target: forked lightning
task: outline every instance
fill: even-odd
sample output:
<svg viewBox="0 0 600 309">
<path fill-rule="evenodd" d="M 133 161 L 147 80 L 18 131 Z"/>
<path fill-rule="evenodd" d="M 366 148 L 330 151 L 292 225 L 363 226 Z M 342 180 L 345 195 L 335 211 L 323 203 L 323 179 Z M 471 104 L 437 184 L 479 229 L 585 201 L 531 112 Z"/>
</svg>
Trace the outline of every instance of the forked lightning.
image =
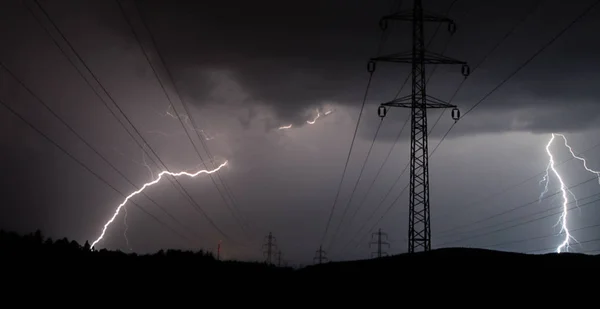
<svg viewBox="0 0 600 309">
<path fill-rule="evenodd" d="M 552 133 L 551 137 L 545 148 L 549 158 L 549 162 L 545 174 L 540 182 L 540 183 L 545 182 L 544 189 L 539 198 L 540 202 L 544 194 L 548 192 L 549 174 L 551 170 L 558 180 L 560 184 L 560 189 L 562 197 L 562 212 L 557 224 L 561 226 L 560 233 L 564 233 L 564 238 L 563 240 L 556 249 L 557 254 L 569 250 L 571 240 L 578 241 L 569 232 L 567 217 L 569 200 L 567 196 L 571 195 L 577 204 L 577 199 L 573 192 L 570 191 L 566 186 L 559 172 L 556 170 L 554 158 L 550 149 L 551 146 L 556 136 L 560 137 L 564 140 L 564 144 L 568 149 L 572 157 L 582 162 L 584 167 L 587 171 L 596 175 L 600 185 L 600 171 L 596 171 L 589 168 L 585 159 L 575 154 L 572 148 L 568 143 L 567 138 L 562 134 Z"/>
<path fill-rule="evenodd" d="M 131 198 L 136 195 L 140 193 L 148 187 L 153 185 L 157 183 L 162 179 L 163 175 L 168 175 L 176 177 L 182 176 L 195 177 L 201 174 L 211 174 L 218 171 L 228 163 L 228 161 L 226 161 L 220 165 L 216 168 L 212 170 L 200 170 L 194 173 L 182 172 L 175 173 L 167 171 L 163 171 L 159 173 L 156 179 L 143 185 L 139 190 L 135 191 L 125 198 L 125 199 L 116 209 L 112 217 L 106 223 L 103 228 L 100 236 L 91 244 L 92 250 L 98 242 L 103 239 L 107 229 L 110 225 L 115 219 L 118 215 L 120 211 Z"/>
</svg>

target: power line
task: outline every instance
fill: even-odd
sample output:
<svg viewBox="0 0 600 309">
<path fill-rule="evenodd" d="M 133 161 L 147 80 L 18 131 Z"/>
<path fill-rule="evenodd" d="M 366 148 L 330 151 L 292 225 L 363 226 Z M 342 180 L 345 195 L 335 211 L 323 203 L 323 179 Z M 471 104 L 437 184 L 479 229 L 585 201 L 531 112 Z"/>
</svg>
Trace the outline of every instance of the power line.
<svg viewBox="0 0 600 309">
<path fill-rule="evenodd" d="M 500 196 L 515 188 L 517 188 L 523 184 L 536 178 L 544 174 L 546 171 L 545 169 L 540 172 L 520 182 L 508 187 L 504 188 L 503 190 L 487 196 L 479 201 L 469 204 L 461 209 L 469 208 L 473 206 L 482 204 L 485 201 L 497 196 Z M 598 143 L 587 149 L 576 154 L 577 156 L 581 156 L 583 154 L 600 146 L 600 143 Z M 556 167 L 560 166 L 576 158 L 575 157 L 571 157 L 563 161 L 555 164 Z M 456 230 L 460 228 L 460 227 L 455 227 L 442 231 L 437 235 L 442 234 Z M 558 194 L 557 192 L 552 195 Z"/>
<path fill-rule="evenodd" d="M 476 103 L 462 116 L 465 116 L 474 109 L 485 100 L 498 89 L 514 76 L 525 67 L 540 54 L 546 49 L 550 46 L 576 23 L 581 19 L 587 15 L 592 9 L 600 3 L 600 1 L 596 1 L 591 5 L 582 13 L 564 28 L 548 42 L 544 45 L 512 73 Z"/>
<path fill-rule="evenodd" d="M 524 218 L 528 218 L 545 212 L 553 210 L 559 209 L 563 206 L 554 207 L 536 212 L 530 214 L 524 215 L 494 224 L 481 227 L 473 230 L 467 231 L 461 233 L 448 235 L 449 236 L 468 234 L 471 234 L 475 232 L 492 228 L 516 221 Z M 577 201 L 570 202 L 567 204 L 574 204 L 578 205 L 578 203 L 582 200 L 600 196 L 600 193 L 597 193 L 577 200 Z M 515 210 L 533 204 L 529 203 L 528 204 L 520 205 L 522 206 L 511 210 Z"/>
<path fill-rule="evenodd" d="M 584 16 L 596 5 L 600 2 L 599 0 L 591 6 L 581 15 L 577 18 L 569 25 L 564 29 L 547 44 L 539 50 L 527 61 L 507 78 L 498 86 L 493 89 L 487 94 L 466 113 L 460 118 L 462 118 L 476 106 L 482 102 L 494 92 L 503 84 L 515 75 L 519 71 L 523 68 L 529 63 L 538 55 L 569 29 L 573 24 Z M 451 131 L 455 126 L 457 122 L 454 122 L 451 126 L 446 132 L 432 151 L 429 156 L 432 156 L 446 138 Z M 484 59 L 485 60 L 492 52 L 496 50 L 498 45 L 505 41 L 507 36 L 510 36 L 515 30 L 511 30 L 492 50 Z M 539 2 L 525 15 L 525 19 L 536 10 L 540 3 Z M 461 83 L 449 102 L 451 102 L 458 91 L 462 85 Z M 484 62 L 482 61 L 477 66 Z"/>
<path fill-rule="evenodd" d="M 98 174 L 92 170 L 88 166 L 78 159 L 64 148 L 22 116 L 18 113 L 5 102 L 0 98 L 0 103 L 9 111 L 18 118 L 56 147 L 86 170 L 113 190 L 121 195 L 121 196 L 126 197 L 126 195 L 121 192 L 112 185 Z M 184 239 L 189 240 L 186 236 L 178 232 L 171 227 L 163 221 L 133 201 L 130 202 L 143 212 L 148 215 L 160 224 L 175 234 Z"/>
<path fill-rule="evenodd" d="M 156 166 L 160 168 L 160 166 L 144 147 L 131 132 L 124 123 L 108 105 L 106 101 L 85 76 L 81 70 L 67 54 L 67 53 L 58 42 L 37 16 L 31 7 L 25 2 L 24 3 L 27 9 L 41 27 L 59 50 L 61 53 L 76 70 L 80 76 L 100 101 L 113 117 L 137 145 L 149 158 Z M 93 77 L 103 90 L 109 99 L 118 107 L 118 106 L 108 91 L 100 82 L 67 39 L 40 4 L 36 2 L 36 3 L 40 9 L 46 16 L 59 34 L 82 63 L 87 70 L 89 74 Z M 178 182 L 177 184 L 181 187 L 177 188 L 174 181 L 171 177 L 167 177 L 172 186 L 181 194 L 185 197 L 184 189 Z M 138 134 L 140 133 L 121 110 L 121 114 L 127 119 L 129 123 Z M 198 211 L 203 215 L 201 210 L 198 210 L 191 200 L 190 202 L 188 195 L 187 199 L 191 204 L 194 210 Z M 140 134 L 140 136 L 151 151 L 152 149 Z M 157 157 L 166 170 L 166 166 L 158 156 Z"/>
<path fill-rule="evenodd" d="M 136 127 L 103 85 L 84 60 L 57 25 L 52 18 L 43 7 L 38 0 L 34 0 L 34 1 L 38 7 L 43 13 L 52 25 L 53 27 L 62 38 L 79 60 L 105 93 L 121 114 L 148 148 L 155 156 L 160 163 L 164 166 L 165 170 L 170 171 L 158 155 L 145 139 Z M 171 177 L 178 185 L 182 193 L 186 196 L 188 200 L 194 207 L 198 211 L 202 214 L 205 218 L 221 235 L 227 239 L 231 238 L 223 232 L 186 190 L 175 177 Z M 134 141 L 145 151 L 144 147 L 140 145 L 136 138 Z M 150 157 L 157 166 L 159 165 Z M 103 99 L 102 103 L 106 103 Z M 110 110 L 107 104 L 106 107 Z M 72 61 L 71 64 L 75 64 Z M 40 20 L 36 18 L 36 20 Z"/>
<path fill-rule="evenodd" d="M 331 222 L 339 196 L 348 165 L 359 126 L 370 87 L 375 69 L 375 62 L 369 62 L 368 66 L 369 76 L 363 99 L 354 132 L 348 153 L 342 174 L 337 190 L 332 207 L 331 208 L 324 233 L 323 234 L 320 243 L 322 244 L 324 241 L 330 226 Z M 385 37 L 385 30 L 382 34 L 380 41 L 380 44 L 378 48 L 378 52 L 379 54 L 383 47 L 383 41 Z"/>
<path fill-rule="evenodd" d="M 137 186 L 117 168 L 103 155 L 83 137 L 70 125 L 60 116 L 43 100 L 4 64 L 0 60 L 0 66 L 32 96 L 39 103 L 58 120 L 73 134 L 99 157 L 116 172 L 132 186 L 137 190 L 141 189 Z M 185 229 L 190 229 L 184 225 L 163 207 L 144 192 L 141 193 L 162 211 L 166 214 L 178 224 Z"/>
<path fill-rule="evenodd" d="M 488 98 L 503 85 L 507 82 L 536 58 L 540 54 L 571 28 L 573 25 L 584 17 L 596 6 L 600 4 L 600 0 L 595 2 L 584 10 L 584 12 L 577 17 L 548 42 L 544 45 L 538 50 L 528 59 L 520 66 L 507 77 L 503 80 L 495 87 L 489 92 L 485 95 L 468 110 L 464 114 L 461 118 L 463 118 L 469 113 L 482 103 Z M 457 122 L 454 122 L 448 130 L 443 136 L 434 149 L 433 152 L 438 148 L 455 126 Z"/>
<path fill-rule="evenodd" d="M 347 210 L 350 205 L 359 182 L 362 176 L 363 170 L 370 156 L 374 143 L 378 136 L 384 118 L 382 118 L 377 128 L 372 142 L 366 157 L 361 168 L 361 171 L 355 184 L 354 188 L 351 193 L 350 199 L 346 206 L 345 210 L 330 245 L 330 250 L 333 243 L 345 216 Z M 383 162 L 380 166 L 376 175 L 371 183 L 358 207 L 354 211 L 349 222 L 351 223 L 354 219 L 358 212 L 360 210 L 378 177 L 383 167 L 388 160 L 395 146 L 399 140 L 399 138 L 410 118 L 410 115 L 405 121 L 394 143 L 390 149 Z M 406 85 L 412 73 L 410 71 L 393 99 L 396 100 Z M 442 24 L 440 23 L 426 45 L 426 49 L 430 46 L 437 35 Z M 448 16 L 452 8 L 460 0 L 454 0 L 447 9 L 443 16 Z M 452 37 L 452 36 L 447 40 L 445 49 L 446 49 Z M 435 70 L 431 72 L 430 78 L 434 74 Z M 395 12 L 399 10 L 400 4 L 398 8 Z M 429 80 L 425 83 L 428 84 Z"/>
<path fill-rule="evenodd" d="M 450 229 L 444 230 L 438 234 L 444 234 L 469 226 L 484 222 L 494 218 L 528 206 L 540 201 L 541 200 L 537 199 L 518 206 L 490 216 L 477 220 L 473 222 L 454 227 Z M 594 180 L 598 180 L 598 178 L 594 177 L 576 184 L 568 188 L 569 190 L 592 181 Z M 541 199 L 543 200 L 547 199 L 553 196 L 555 196 L 561 193 L 561 190 L 558 190 L 553 193 L 545 196 Z M 528 179 L 534 179 L 533 178 Z"/>
<path fill-rule="evenodd" d="M 342 254 L 353 240 L 358 236 L 381 207 L 391 192 L 407 169 L 408 167 L 408 163 L 402 171 L 388 191 L 372 213 L 362 226 L 359 229 L 350 239 L 342 249 Z M 408 187 L 408 183 L 394 200 L 379 219 L 373 225 L 361 239 L 361 241 L 373 230 L 391 209 L 397 201 L 403 194 Z M 360 244 L 360 241 L 357 243 Z"/>
<path fill-rule="evenodd" d="M 493 54 L 516 30 L 516 29 L 536 11 L 544 0 L 537 0 L 531 8 L 527 10 L 522 19 L 521 19 L 510 28 L 509 30 L 492 48 L 472 69 L 471 74 L 472 74 Z M 448 102 L 452 102 L 468 78 L 464 78 L 455 90 Z M 446 110 L 444 108 L 434 123 L 431 129 L 432 130 L 434 129 L 441 119 Z M 437 145 L 434 150 L 437 149 Z"/>
<path fill-rule="evenodd" d="M 411 138 L 410 177 L 408 251 L 413 252 L 419 248 L 425 251 L 430 251 L 430 219 L 428 156 L 427 113 L 428 108 L 456 108 L 456 107 L 426 94 L 426 83 L 425 68 L 427 64 L 459 64 L 463 65 L 462 72 L 465 77 L 470 73 L 466 62 L 453 59 L 442 55 L 429 52 L 425 49 L 423 30 L 424 22 L 430 22 L 447 23 L 451 34 L 456 30 L 454 21 L 446 17 L 442 17 L 423 12 L 422 0 L 415 0 L 412 11 L 385 16 L 380 20 L 384 25 L 388 20 L 407 21 L 412 22 L 413 33 L 412 38 L 412 51 L 407 53 L 400 53 L 372 58 L 371 61 L 379 61 L 401 63 L 410 63 L 412 67 L 412 95 L 385 103 L 379 106 L 380 117 L 385 117 L 387 107 L 402 107 L 411 109 Z"/>
<path fill-rule="evenodd" d="M 313 262 L 315 262 L 319 264 L 321 264 L 329 261 L 327 257 L 326 256 L 326 252 L 323 250 L 321 245 L 317 251 L 316 249 L 315 256 L 313 259 Z"/>
<path fill-rule="evenodd" d="M 555 249 L 555 247 L 551 247 L 549 248 L 539 249 L 535 250 L 531 250 L 526 253 L 531 253 L 545 251 L 551 250 Z M 600 238 L 594 238 L 596 239 L 592 239 L 584 241 L 578 242 L 578 244 L 582 244 L 595 242 L 600 241 Z M 591 250 L 587 252 L 593 252 L 600 251 L 600 250 Z"/>
<path fill-rule="evenodd" d="M 360 209 L 362 207 L 380 174 L 391 155 L 403 132 L 410 119 L 410 115 L 408 115 L 401 128 L 397 136 L 394 143 L 390 148 L 384 160 L 380 166 L 375 176 L 369 186 L 361 201 L 355 211 L 350 220 L 352 222 Z M 398 178 L 397 178 L 396 182 L 393 183 L 388 192 L 382 201 L 378 206 L 382 204 L 382 203 L 392 190 L 397 182 L 404 173 L 407 167 L 405 167 Z M 368 222 L 372 216 L 378 209 L 378 207 L 367 221 Z"/>
<path fill-rule="evenodd" d="M 387 252 L 382 251 L 382 246 L 387 246 L 389 249 L 390 245 L 389 242 L 383 240 L 383 238 L 387 239 L 387 234 L 382 232 L 380 228 L 377 232 L 372 234 L 372 236 L 377 236 L 377 240 L 369 243 L 369 247 L 372 245 L 377 245 L 377 251 L 372 253 L 371 258 L 374 254 L 378 258 L 380 258 L 384 256 L 387 256 Z"/>
<path fill-rule="evenodd" d="M 131 21 L 128 17 L 120 1 L 119 0 L 115 0 L 135 39 L 151 69 L 167 99 L 174 110 L 179 121 L 195 151 L 199 157 L 202 164 L 207 170 L 208 168 L 203 158 L 191 137 L 171 99 L 155 67 L 150 59 L 148 54 L 135 30 Z M 220 188 L 219 188 L 212 175 L 208 175 L 217 189 L 221 198 L 234 218 L 244 231 L 243 225 L 240 220 L 236 215 L 227 202 Z M 171 79 L 174 86 L 177 90 L 175 83 L 165 62 L 156 44 L 155 46 L 158 54 Z M 146 25 L 146 30 L 147 29 L 150 34 L 153 42 L 155 45 L 154 38 Z M 183 103 L 182 97 L 179 96 L 181 102 Z M 191 121 L 191 114 L 188 113 L 188 115 Z M 213 168 L 216 167 L 213 161 Z M 178 95 L 180 93 L 176 90 Z M 142 19 L 145 26 L 146 24 Z M 199 133 L 195 130 L 196 134 Z"/>
<path fill-rule="evenodd" d="M 534 222 L 554 216 L 562 214 L 563 210 L 538 218 L 515 224 L 502 228 L 490 231 L 486 233 L 474 235 L 470 237 L 448 242 L 442 244 L 439 246 L 443 246 L 464 241 L 482 237 L 497 233 L 503 231 L 508 230 L 520 226 Z M 572 209 L 586 207 L 584 206 L 589 206 L 599 201 L 600 201 L 600 198 L 588 202 L 580 205 L 573 206 L 567 209 L 567 211 Z M 542 212 L 546 212 L 546 210 Z"/>
<path fill-rule="evenodd" d="M 393 189 L 399 181 L 405 172 L 409 165 L 407 162 L 400 174 L 396 179 L 376 208 L 371 214 L 370 216 L 361 227 L 357 233 L 350 240 L 344 247 L 345 249 L 352 241 L 352 240 L 356 238 L 368 223 L 383 204 Z M 372 226 L 368 231 L 361 239 L 362 239 L 375 228 L 393 207 L 409 186 L 409 184 L 406 184 L 401 191 L 380 217 Z M 433 152 L 429 154 L 429 159 L 433 154 Z"/>
<path fill-rule="evenodd" d="M 547 234 L 549 235 L 545 235 L 533 237 L 522 239 L 503 242 L 487 246 L 483 246 L 483 247 L 488 248 L 493 248 L 513 244 L 525 242 L 533 240 L 536 240 L 548 238 L 554 236 L 558 236 L 555 234 Z M 600 224 L 593 224 L 595 225 L 591 225 L 579 228 L 574 229 L 570 229 L 569 232 L 575 232 L 588 229 L 600 227 Z"/>
<path fill-rule="evenodd" d="M 352 203 L 353 198 L 365 168 L 369 157 L 371 153 L 376 140 L 377 135 L 378 135 L 383 123 L 383 119 L 382 117 L 376 130 L 374 138 L 373 138 L 366 156 L 363 162 L 358 176 L 350 195 L 350 197 L 344 208 L 342 215 L 335 231 L 331 239 L 330 248 L 333 244 L 338 233 L 344 221 L 346 214 Z"/>
<path fill-rule="evenodd" d="M 137 1 L 133 0 L 134 6 L 140 17 L 141 21 L 149 35 L 157 53 L 170 79 L 182 105 L 189 119 L 198 139 L 201 143 L 211 163 L 212 163 L 214 168 L 218 165 L 214 161 L 214 157 L 211 153 L 208 145 L 198 132 L 196 123 L 193 114 L 189 111 L 187 102 L 184 99 L 180 92 L 179 88 L 175 82 L 169 66 L 167 66 L 166 61 L 159 48 L 154 35 L 150 29 L 147 22 L 138 6 Z M 226 193 L 230 199 L 233 207 L 241 216 L 245 216 L 237 206 L 237 200 L 234 195 L 227 182 L 221 177 L 221 171 L 217 171 L 215 174 L 223 186 Z M 242 221 L 247 226 L 248 226 L 248 222 Z M 173 109 L 177 112 L 173 105 Z M 181 117 L 177 116 L 181 120 Z"/>
<path fill-rule="evenodd" d="M 272 234 L 270 231 L 269 234 L 265 237 L 267 242 L 262 246 L 266 248 L 264 252 L 263 252 L 265 256 L 266 262 L 268 265 L 272 265 L 273 263 L 272 259 L 277 249 L 276 239 Z"/>
</svg>

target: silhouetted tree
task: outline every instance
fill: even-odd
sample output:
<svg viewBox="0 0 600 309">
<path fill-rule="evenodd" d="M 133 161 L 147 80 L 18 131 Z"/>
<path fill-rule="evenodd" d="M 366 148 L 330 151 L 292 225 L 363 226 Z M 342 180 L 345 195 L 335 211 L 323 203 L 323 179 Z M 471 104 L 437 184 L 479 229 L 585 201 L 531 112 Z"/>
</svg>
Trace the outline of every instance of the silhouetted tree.
<svg viewBox="0 0 600 309">
<path fill-rule="evenodd" d="M 42 232 L 39 229 L 35 231 L 34 236 L 34 240 L 36 244 L 37 245 L 42 244 L 44 239 Z"/>
<path fill-rule="evenodd" d="M 188 250 L 160 250 L 153 254 L 139 254 L 103 249 L 92 252 L 90 242 L 86 240 L 84 245 L 80 245 L 76 241 L 65 238 L 60 238 L 54 241 L 50 238 L 44 238 L 43 234 L 39 229 L 32 233 L 22 235 L 12 232 L 0 230 L 0 260 L 11 258 L 11 265 L 15 265 L 22 261 L 27 264 L 27 269 L 34 267 L 38 270 L 58 270 L 63 274 L 80 272 L 79 263 L 72 262 L 74 257 L 84 263 L 108 263 L 112 267 L 129 267 L 137 265 L 150 269 L 159 271 L 163 269 L 169 274 L 178 273 L 199 272 L 203 274 L 209 271 L 217 271 L 221 274 L 226 272 L 259 274 L 265 272 L 280 271 L 273 268 L 268 268 L 256 262 L 216 261 L 211 252 L 203 250 L 194 251 Z M 183 272 L 172 272 L 173 267 L 182 267 Z M 56 265 L 64 261 L 69 261 L 68 264 Z M 31 263 L 32 259 L 37 259 L 36 263 Z"/>
<path fill-rule="evenodd" d="M 91 250 L 91 246 L 87 240 L 86 241 L 83 247 L 84 252 L 89 252 Z"/>
</svg>

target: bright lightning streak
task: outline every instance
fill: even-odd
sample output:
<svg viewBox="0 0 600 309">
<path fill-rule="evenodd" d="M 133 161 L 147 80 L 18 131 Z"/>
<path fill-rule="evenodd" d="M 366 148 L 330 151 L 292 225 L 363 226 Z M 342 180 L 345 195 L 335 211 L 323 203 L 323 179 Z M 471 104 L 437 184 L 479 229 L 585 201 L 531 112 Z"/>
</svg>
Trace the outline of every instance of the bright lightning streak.
<svg viewBox="0 0 600 309">
<path fill-rule="evenodd" d="M 563 211 L 558 221 L 561 226 L 561 230 L 560 233 L 565 233 L 565 237 L 561 244 L 556 248 L 556 252 L 560 253 L 564 248 L 567 252 L 569 248 L 569 242 L 572 238 L 569 232 L 567 224 L 568 202 L 568 196 L 567 189 L 562 178 L 556 169 L 554 164 L 554 158 L 551 151 L 550 152 L 550 147 L 553 142 L 555 138 L 555 134 L 552 132 L 552 136 L 545 148 L 547 153 L 549 157 L 549 163 L 547 167 L 546 174 L 544 178 L 546 182 L 545 192 L 547 191 L 547 187 L 549 180 L 549 170 L 553 170 L 552 171 L 559 181 L 562 194 L 563 203 L 562 204 Z"/>
<path fill-rule="evenodd" d="M 570 145 L 569 146 L 565 136 L 561 134 L 555 134 L 562 137 L 564 141 L 564 145 L 568 148 L 570 153 L 574 158 L 583 162 L 583 165 L 584 167 L 587 171 L 596 175 L 598 179 L 599 185 L 600 183 L 600 171 L 596 171 L 589 168 L 585 159 L 576 155 L 572 149 Z"/>
<path fill-rule="evenodd" d="M 318 109 L 316 110 L 317 114 L 316 117 L 311 121 L 306 121 L 307 123 L 312 125 L 312 123 L 313 125 L 320 116 L 320 113 Z"/>
<path fill-rule="evenodd" d="M 596 175 L 600 185 L 600 171 L 596 171 L 589 168 L 585 159 L 576 155 L 569 144 L 566 137 L 562 134 L 557 134 L 553 133 L 551 138 L 546 146 L 546 151 L 550 159 L 544 176 L 540 183 L 545 182 L 545 187 L 540 196 L 540 201 L 544 194 L 548 192 L 549 172 L 551 169 L 552 171 L 559 181 L 562 194 L 563 203 L 562 204 L 562 213 L 556 225 L 561 225 L 561 229 L 560 233 L 564 232 L 565 236 L 564 240 L 561 243 L 556 249 L 556 253 L 560 253 L 564 250 L 568 252 L 570 245 L 569 241 L 572 239 L 577 242 L 577 241 L 570 233 L 568 228 L 567 219 L 568 207 L 567 209 L 568 202 L 568 195 L 572 196 L 577 206 L 578 206 L 578 201 L 574 193 L 566 187 L 560 175 L 556 169 L 554 163 L 554 159 L 550 150 L 550 147 L 556 136 L 560 136 L 564 141 L 564 145 L 568 148 L 570 153 L 574 158 L 583 162 L 584 167 L 587 171 Z"/>
<path fill-rule="evenodd" d="M 136 195 L 140 193 L 148 187 L 153 185 L 159 182 L 165 174 L 175 177 L 184 176 L 192 177 L 193 178 L 201 174 L 211 174 L 218 171 L 228 163 L 227 160 L 216 168 L 212 170 L 201 170 L 194 173 L 182 172 L 175 173 L 166 171 L 161 171 L 156 179 L 143 185 L 139 190 L 135 191 L 126 197 L 124 201 L 118 206 L 113 215 L 104 226 L 101 234 L 91 245 L 92 250 L 96 244 L 103 238 L 105 234 L 107 229 L 110 225 L 115 219 L 118 215 L 120 211 L 129 200 L 131 198 Z"/>
<path fill-rule="evenodd" d="M 316 110 L 317 114 L 316 117 L 312 120 L 307 120 L 306 123 L 311 125 L 315 123 L 316 123 L 317 119 L 321 117 L 321 114 L 318 109 Z M 293 125 L 291 124 L 288 125 L 279 127 L 278 130 L 283 130 L 292 128 Z M 328 110 L 322 115 L 325 116 L 326 116 L 332 113 L 333 112 L 332 110 Z"/>
</svg>

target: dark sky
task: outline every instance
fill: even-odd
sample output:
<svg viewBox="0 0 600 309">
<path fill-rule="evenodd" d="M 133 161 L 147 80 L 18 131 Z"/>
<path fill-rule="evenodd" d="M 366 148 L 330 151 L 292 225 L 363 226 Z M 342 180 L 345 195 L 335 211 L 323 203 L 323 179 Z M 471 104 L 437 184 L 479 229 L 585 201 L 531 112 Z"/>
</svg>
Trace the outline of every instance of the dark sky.
<svg viewBox="0 0 600 309">
<path fill-rule="evenodd" d="M 344 166 L 368 80 L 367 60 L 376 56 L 382 37 L 378 19 L 396 8 L 411 9 L 412 1 L 196 1 L 131 1 L 53 1 L 21 1 L 8 0 L 0 5 L 1 74 L 0 100 L 121 193 L 129 194 L 138 188 L 158 175 L 154 151 L 171 171 L 197 171 L 213 156 L 216 164 L 228 162 L 218 175 L 177 178 L 194 202 L 166 178 L 145 191 L 163 210 L 141 195 L 132 198 L 147 214 L 129 202 L 113 223 L 96 247 L 150 253 L 161 248 L 205 248 L 213 251 L 221 239 L 225 258 L 263 260 L 261 249 L 265 236 L 272 231 L 286 260 L 296 264 L 310 263 L 323 235 Z M 543 186 L 539 182 L 549 161 L 544 147 L 553 132 L 565 134 L 577 153 L 596 145 L 598 138 L 600 43 L 593 38 L 600 28 L 600 5 L 594 8 L 539 54 L 535 54 L 596 1 L 529 0 L 525 1 L 423 0 L 426 11 L 441 15 L 447 14 L 457 22 L 457 32 L 451 36 L 444 25 L 436 32 L 436 24 L 429 24 L 424 32 L 431 51 L 469 62 L 472 72 L 452 101 L 464 113 L 498 85 L 503 84 L 455 125 L 430 161 L 433 246 L 472 246 L 524 252 L 549 252 L 560 243 L 558 215 L 550 216 L 562 202 L 558 194 L 536 203 Z M 1 107 L 3 205 L 0 210 L 0 227 L 25 233 L 40 228 L 49 236 L 93 241 L 124 198 L 5 108 Z M 406 251 L 408 192 L 392 203 L 409 180 L 405 172 L 385 200 L 381 202 L 409 160 L 409 125 L 394 145 L 409 110 L 391 109 L 383 124 L 337 237 L 332 241 L 379 122 L 377 104 L 393 99 L 411 68 L 406 64 L 379 63 L 371 84 L 348 169 L 324 248 L 332 260 L 369 257 L 368 237 L 370 227 L 389 233 L 390 254 Z M 571 250 L 586 253 L 600 248 L 597 204 L 598 181 L 590 181 L 572 188 L 581 208 L 567 213 L 572 235 L 582 243 Z M 448 101 L 463 79 L 458 65 L 427 66 L 433 74 L 427 90 L 430 95 Z M 410 23 L 393 23 L 388 29 L 379 54 L 410 51 Z M 594 178 L 576 159 L 557 166 L 567 187 Z M 447 111 L 432 131 L 429 149 L 433 149 L 454 122 Z M 552 148 L 556 163 L 570 158 L 558 135 Z M 583 152 L 589 167 L 600 169 L 599 148 Z M 366 198 L 367 191 L 392 145 L 394 149 Z M 551 176 L 548 195 L 560 189 L 557 178 Z M 429 123 L 431 129 L 441 111 L 431 110 Z M 171 101 L 182 120 L 175 118 Z M 188 111 L 198 130 L 194 133 Z M 98 151 L 114 169 L 88 146 Z M 291 129 L 277 130 L 291 123 Z M 400 94 L 410 94 L 408 86 Z"/>
</svg>

